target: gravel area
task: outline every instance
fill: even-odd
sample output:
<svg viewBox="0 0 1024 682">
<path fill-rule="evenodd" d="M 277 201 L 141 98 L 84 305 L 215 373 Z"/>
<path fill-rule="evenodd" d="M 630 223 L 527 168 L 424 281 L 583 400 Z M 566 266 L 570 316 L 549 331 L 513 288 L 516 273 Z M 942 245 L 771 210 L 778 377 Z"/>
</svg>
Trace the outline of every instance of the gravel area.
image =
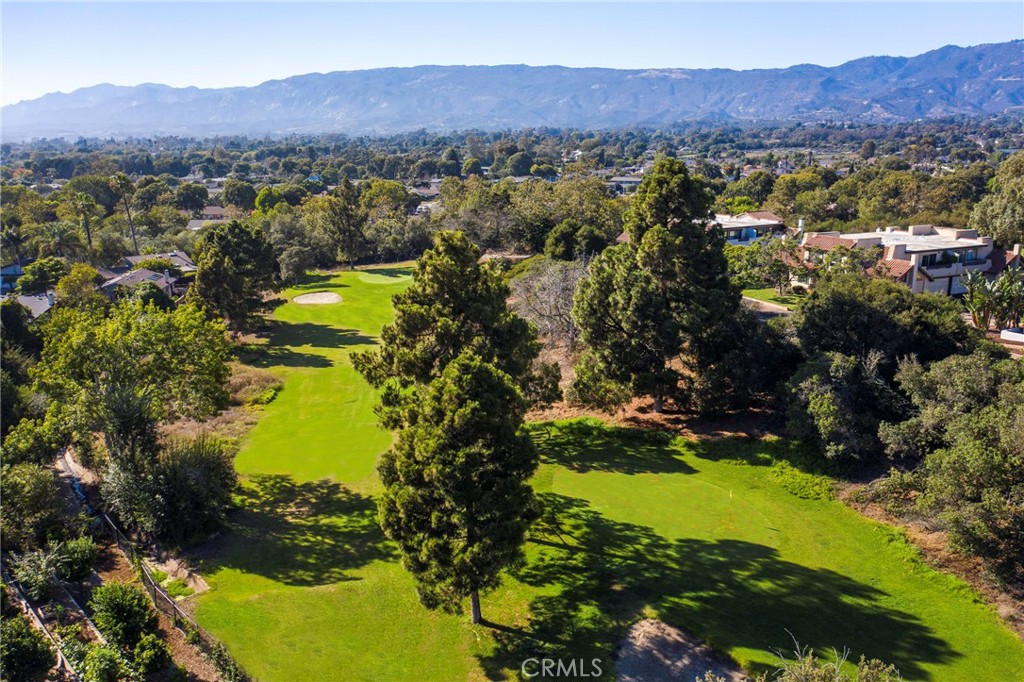
<svg viewBox="0 0 1024 682">
<path fill-rule="evenodd" d="M 342 302 L 342 297 L 336 293 L 332 292 L 315 292 L 296 296 L 292 299 L 295 303 L 304 305 L 309 304 L 330 304 Z"/>
<path fill-rule="evenodd" d="M 710 672 L 730 682 L 743 682 L 748 679 L 742 670 L 695 637 L 683 630 L 652 619 L 644 619 L 633 625 L 620 645 L 616 671 L 617 682 L 694 682 Z"/>
</svg>

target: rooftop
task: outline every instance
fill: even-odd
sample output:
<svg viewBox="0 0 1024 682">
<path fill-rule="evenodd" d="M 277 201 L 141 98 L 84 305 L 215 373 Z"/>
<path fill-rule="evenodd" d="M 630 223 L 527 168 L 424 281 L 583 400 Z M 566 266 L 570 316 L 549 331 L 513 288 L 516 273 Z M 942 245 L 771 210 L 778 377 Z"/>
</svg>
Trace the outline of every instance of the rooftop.
<svg viewBox="0 0 1024 682">
<path fill-rule="evenodd" d="M 918 252 L 939 251 L 948 249 L 986 246 L 992 243 L 980 237 L 975 230 L 927 226 L 912 226 L 906 230 L 887 228 L 872 232 L 850 233 L 842 235 L 845 239 L 859 242 L 869 240 L 878 240 L 877 243 L 885 247 L 900 245 L 905 245 L 907 253 Z"/>
<path fill-rule="evenodd" d="M 729 229 L 753 227 L 774 227 L 782 224 L 781 220 L 763 219 L 745 215 L 715 214 L 715 221 L 724 229 Z"/>
</svg>

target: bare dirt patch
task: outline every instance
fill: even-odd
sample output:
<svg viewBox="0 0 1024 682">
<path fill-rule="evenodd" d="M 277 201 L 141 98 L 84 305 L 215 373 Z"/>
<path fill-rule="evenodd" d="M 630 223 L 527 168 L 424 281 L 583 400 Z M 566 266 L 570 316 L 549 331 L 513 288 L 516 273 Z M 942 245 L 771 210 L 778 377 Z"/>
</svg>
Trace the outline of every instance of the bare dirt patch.
<svg viewBox="0 0 1024 682">
<path fill-rule="evenodd" d="M 654 619 L 645 619 L 634 624 L 628 631 L 620 646 L 616 669 L 617 682 L 670 682 L 683 681 L 690 682 L 710 672 L 730 682 L 744 682 L 748 678 L 738 666 L 716 652 L 699 639 L 683 630 Z"/>
<path fill-rule="evenodd" d="M 341 296 L 334 292 L 314 292 L 297 295 L 291 300 L 295 303 L 303 305 L 316 304 L 330 304 L 339 303 L 343 300 Z"/>
</svg>

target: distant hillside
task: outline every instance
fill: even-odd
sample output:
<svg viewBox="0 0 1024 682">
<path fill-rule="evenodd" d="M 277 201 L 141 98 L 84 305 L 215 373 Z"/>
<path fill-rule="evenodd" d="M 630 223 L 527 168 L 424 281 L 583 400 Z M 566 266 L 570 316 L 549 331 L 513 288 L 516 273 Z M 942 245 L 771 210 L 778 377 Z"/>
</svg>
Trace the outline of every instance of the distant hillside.
<svg viewBox="0 0 1024 682">
<path fill-rule="evenodd" d="M 150 84 L 128 87 L 100 85 L 7 106 L 2 108 L 3 139 L 16 140 L 35 137 L 176 134 L 182 135 L 314 133 L 318 132 L 387 133 L 415 130 L 494 129 L 546 126 L 590 128 L 669 125 L 692 120 L 844 120 L 889 121 L 964 114 L 973 115 L 1018 111 L 1024 113 L 1024 41 L 963 48 L 949 46 L 914 57 L 868 57 L 830 68 L 808 65 L 766 70 L 686 69 L 626 70 L 587 68 L 508 66 L 426 66 L 306 75 L 266 82 L 257 86 L 217 89 L 179 88 Z"/>
</svg>

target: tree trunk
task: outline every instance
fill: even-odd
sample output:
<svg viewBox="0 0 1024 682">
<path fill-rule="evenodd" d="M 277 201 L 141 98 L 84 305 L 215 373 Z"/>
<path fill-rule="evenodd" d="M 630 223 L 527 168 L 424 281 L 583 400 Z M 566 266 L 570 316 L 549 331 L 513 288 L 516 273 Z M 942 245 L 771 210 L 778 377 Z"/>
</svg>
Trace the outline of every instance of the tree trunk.
<svg viewBox="0 0 1024 682">
<path fill-rule="evenodd" d="M 470 593 L 471 611 L 472 624 L 477 624 L 481 623 L 482 619 L 479 595 L 478 591 L 475 589 Z"/>
<path fill-rule="evenodd" d="M 127 199 L 125 199 L 124 202 L 127 220 L 129 227 L 134 249 L 136 255 L 140 255 L 135 229 Z"/>
<path fill-rule="evenodd" d="M 90 223 L 87 217 L 83 217 L 82 222 L 82 226 L 85 233 L 86 238 L 87 242 L 87 247 L 89 252 L 90 258 L 92 253 L 92 245 L 91 228 Z"/>
<path fill-rule="evenodd" d="M 659 414 L 663 413 L 664 406 L 663 405 L 663 397 L 657 394 L 654 398 L 654 402 L 653 406 L 654 412 Z"/>
</svg>

